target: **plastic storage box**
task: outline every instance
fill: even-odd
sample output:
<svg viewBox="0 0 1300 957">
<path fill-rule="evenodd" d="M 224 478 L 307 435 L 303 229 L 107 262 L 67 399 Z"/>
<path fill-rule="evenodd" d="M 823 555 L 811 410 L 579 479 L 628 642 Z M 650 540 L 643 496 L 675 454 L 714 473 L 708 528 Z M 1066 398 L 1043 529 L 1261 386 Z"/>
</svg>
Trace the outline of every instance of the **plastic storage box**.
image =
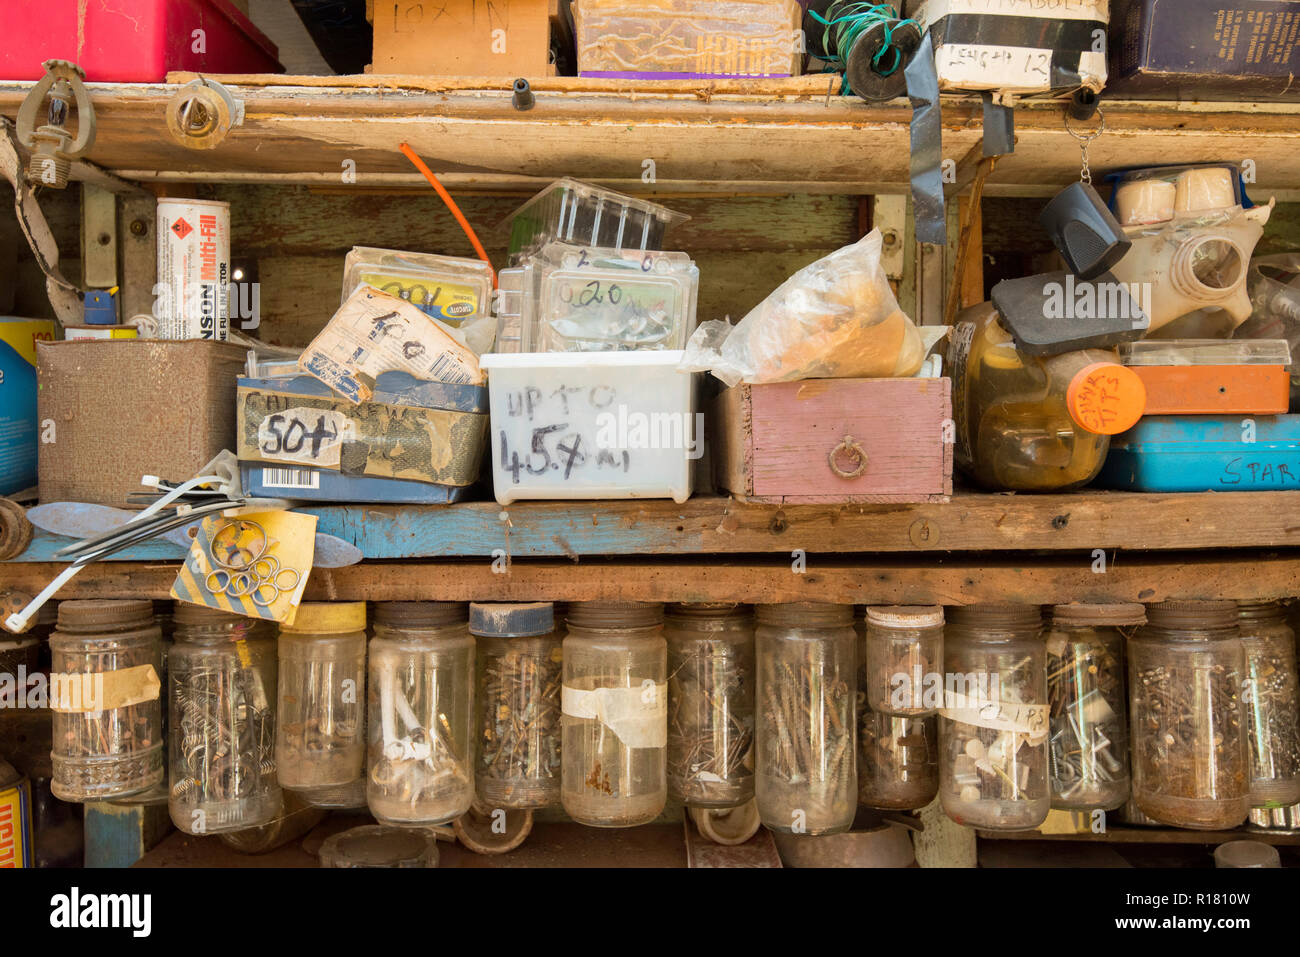
<svg viewBox="0 0 1300 957">
<path fill-rule="evenodd" d="M 1235 416 L 1157 416 L 1143 418 L 1135 428 L 1112 438 L 1110 451 L 1095 485 L 1119 489 L 1167 492 L 1194 491 L 1254 491 L 1300 489 L 1300 415 Z"/>
<path fill-rule="evenodd" d="M 685 353 L 675 350 L 646 352 L 492 354 L 481 356 L 482 367 L 488 372 L 491 414 L 489 440 L 495 497 L 502 505 L 521 499 L 597 499 L 670 498 L 682 503 L 690 496 L 692 464 L 702 454 L 702 432 L 695 413 L 695 375 L 676 371 Z"/>
<path fill-rule="evenodd" d="M 275 46 L 229 0 L 47 0 L 39 3 L 26 0 L 5 0 L 4 30 L 0 31 L 0 74 L 10 80 L 36 80 L 44 75 L 43 61 L 53 58 L 76 61 L 84 70 L 88 82 L 161 82 L 169 71 L 241 74 L 282 72 Z M 202 30 L 202 45 L 196 32 Z"/>
<path fill-rule="evenodd" d="M 369 247 L 354 247 L 345 258 L 345 276 L 341 301 L 346 301 L 359 285 L 365 284 L 411 303 L 431 317 L 455 327 L 487 314 L 491 308 L 492 278 L 491 266 L 479 260 Z"/>
<path fill-rule="evenodd" d="M 1204 414 L 1247 414 L 1264 415 L 1283 414 L 1288 411 L 1290 386 L 1289 372 L 1290 352 L 1286 340 L 1150 340 L 1120 345 L 1118 350 L 1123 364 L 1131 368 L 1145 384 L 1147 394 L 1146 415 Z"/>
<path fill-rule="evenodd" d="M 647 200 L 632 197 L 566 177 L 556 181 L 532 198 L 512 214 L 509 223 L 510 237 L 508 250 L 511 263 L 516 264 L 549 242 L 558 241 L 576 245 L 639 250 L 661 250 L 666 230 L 690 217 Z"/>
</svg>

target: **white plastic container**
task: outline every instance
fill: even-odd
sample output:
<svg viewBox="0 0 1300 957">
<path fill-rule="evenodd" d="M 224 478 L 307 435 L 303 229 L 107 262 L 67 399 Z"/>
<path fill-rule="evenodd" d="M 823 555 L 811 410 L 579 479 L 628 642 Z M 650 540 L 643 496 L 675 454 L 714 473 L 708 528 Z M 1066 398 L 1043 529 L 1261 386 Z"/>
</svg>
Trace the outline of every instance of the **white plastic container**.
<svg viewBox="0 0 1300 957">
<path fill-rule="evenodd" d="M 683 354 L 682 350 L 628 352 L 484 354 L 479 361 L 489 377 L 491 428 L 489 437 L 495 496 L 502 505 L 521 499 L 592 499 L 671 498 L 680 503 L 690 497 L 692 463 L 703 453 L 701 416 L 695 415 L 695 375 L 676 371 Z"/>
</svg>

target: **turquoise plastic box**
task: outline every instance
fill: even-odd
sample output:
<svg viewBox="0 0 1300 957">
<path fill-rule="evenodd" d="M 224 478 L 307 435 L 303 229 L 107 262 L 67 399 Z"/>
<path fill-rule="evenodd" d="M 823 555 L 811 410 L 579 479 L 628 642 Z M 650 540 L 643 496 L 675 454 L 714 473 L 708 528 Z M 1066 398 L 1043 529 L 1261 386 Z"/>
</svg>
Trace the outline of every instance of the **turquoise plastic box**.
<svg viewBox="0 0 1300 957">
<path fill-rule="evenodd" d="M 1145 416 L 1134 428 L 1111 439 L 1109 455 L 1094 485 L 1107 488 L 1162 492 L 1197 491 L 1258 491 L 1300 489 L 1300 415 L 1250 416 L 1185 416 Z"/>
</svg>

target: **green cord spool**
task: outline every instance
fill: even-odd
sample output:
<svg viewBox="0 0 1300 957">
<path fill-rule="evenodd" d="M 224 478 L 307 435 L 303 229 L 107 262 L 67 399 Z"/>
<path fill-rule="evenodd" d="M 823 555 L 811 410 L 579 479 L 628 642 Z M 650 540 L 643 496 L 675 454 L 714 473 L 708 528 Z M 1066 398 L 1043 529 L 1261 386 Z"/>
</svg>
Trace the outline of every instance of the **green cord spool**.
<svg viewBox="0 0 1300 957">
<path fill-rule="evenodd" d="M 843 94 L 853 93 L 870 102 L 885 101 L 905 94 L 906 86 L 903 69 L 920 44 L 922 33 L 919 25 L 913 19 L 901 19 L 893 5 L 862 2 L 858 0 L 833 0 L 825 5 L 817 4 L 808 7 L 803 24 L 811 53 L 829 64 L 829 69 L 843 70 L 844 76 Z"/>
</svg>

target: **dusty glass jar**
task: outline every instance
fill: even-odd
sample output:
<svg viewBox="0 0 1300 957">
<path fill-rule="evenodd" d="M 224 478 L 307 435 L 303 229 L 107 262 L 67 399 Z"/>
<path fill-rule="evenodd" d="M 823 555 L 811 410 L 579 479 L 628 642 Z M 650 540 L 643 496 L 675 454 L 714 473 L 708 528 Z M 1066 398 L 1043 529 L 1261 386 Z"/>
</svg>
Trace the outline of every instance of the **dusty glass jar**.
<svg viewBox="0 0 1300 957">
<path fill-rule="evenodd" d="M 1239 602 L 1239 625 L 1244 652 L 1248 693 L 1244 696 L 1247 738 L 1250 751 L 1250 785 L 1252 806 L 1262 808 L 1284 807 L 1300 802 L 1300 730 L 1297 710 L 1300 694 L 1297 684 L 1295 636 L 1285 617 L 1285 609 L 1280 601 Z"/>
<path fill-rule="evenodd" d="M 1146 621 L 1145 607 L 1137 603 L 1067 604 L 1054 606 L 1046 638 L 1048 699 L 1050 711 L 1051 748 L 1049 752 L 1053 807 L 1068 810 L 1117 809 L 1128 800 L 1130 789 L 1124 659 L 1126 638 Z"/>
<path fill-rule="evenodd" d="M 1048 779 L 1048 714 L 1045 660 L 1041 613 L 1038 606 L 979 604 L 952 609 L 945 631 L 945 705 L 940 714 L 940 796 L 945 813 L 959 824 L 993 830 L 1018 830 L 1036 828 L 1047 817 L 1051 797 Z"/>
<path fill-rule="evenodd" d="M 920 716 L 938 713 L 942 688 L 934 688 L 933 677 L 942 675 L 943 655 L 944 612 L 941 606 L 867 607 L 865 614 L 866 641 L 862 644 L 865 658 L 863 680 L 867 705 L 873 710 L 884 714 Z"/>
<path fill-rule="evenodd" d="M 365 704 L 366 606 L 364 602 L 334 603 L 301 603 L 291 626 L 281 625 L 278 642 L 279 662 L 276 761 L 280 786 L 298 793 L 309 802 L 317 794 L 327 795 L 364 777 L 366 751 L 365 728 Z"/>
<path fill-rule="evenodd" d="M 884 714 L 865 707 L 859 712 L 858 749 L 858 802 L 865 806 L 884 809 L 911 810 L 927 806 L 935 797 L 939 788 L 937 716 L 912 717 Z"/>
<path fill-rule="evenodd" d="M 655 602 L 579 602 L 570 605 L 563 648 L 562 803 L 570 818 L 582 824 L 600 827 L 629 827 L 654 821 L 666 804 L 666 741 L 667 737 L 666 644 L 663 634 L 663 606 Z"/>
<path fill-rule="evenodd" d="M 52 661 L 50 700 L 52 711 L 52 793 L 61 800 L 73 802 L 106 799 L 141 793 L 163 781 L 164 771 L 160 690 L 161 632 L 153 620 L 152 602 L 143 600 L 97 600 L 61 602 L 57 628 L 49 638 Z"/>
<path fill-rule="evenodd" d="M 1138 811 L 1162 824 L 1197 829 L 1229 829 L 1244 823 L 1250 807 L 1249 751 L 1245 738 L 1246 717 L 1240 699 L 1245 673 L 1245 660 L 1234 601 L 1169 601 L 1148 606 L 1148 624 L 1129 641 L 1129 676 L 1132 753 L 1132 792 Z"/>
<path fill-rule="evenodd" d="M 466 604 L 453 602 L 388 602 L 375 605 L 374 634 L 370 644 L 368 703 L 368 753 L 367 804 L 379 822 L 399 826 L 427 826 L 449 822 L 467 811 L 474 800 L 473 754 L 474 640 L 468 630 Z"/>
<path fill-rule="evenodd" d="M 664 631 L 668 650 L 668 795 L 690 807 L 727 808 L 746 803 L 754 796 L 754 620 L 750 607 L 733 603 L 672 604 L 666 614 Z"/>
<path fill-rule="evenodd" d="M 856 739 L 856 642 L 852 605 L 807 602 L 757 606 L 756 652 L 758 664 L 757 709 L 756 799 L 762 823 L 771 830 L 797 834 L 831 834 L 850 830 L 857 806 Z"/>
<path fill-rule="evenodd" d="M 177 828 L 189 834 L 204 835 L 255 827 L 272 821 L 281 811 L 283 796 L 277 780 L 274 756 L 277 662 L 273 624 L 266 620 L 248 618 L 178 601 L 175 613 L 175 640 L 168 658 L 169 702 L 169 814 Z"/>
<path fill-rule="evenodd" d="M 556 630 L 552 603 L 471 603 L 468 628 L 475 637 L 477 650 L 477 675 L 478 745 L 476 767 L 476 796 L 486 807 L 508 809 L 546 807 L 559 804 L 561 775 L 560 743 L 563 633 Z"/>
</svg>

